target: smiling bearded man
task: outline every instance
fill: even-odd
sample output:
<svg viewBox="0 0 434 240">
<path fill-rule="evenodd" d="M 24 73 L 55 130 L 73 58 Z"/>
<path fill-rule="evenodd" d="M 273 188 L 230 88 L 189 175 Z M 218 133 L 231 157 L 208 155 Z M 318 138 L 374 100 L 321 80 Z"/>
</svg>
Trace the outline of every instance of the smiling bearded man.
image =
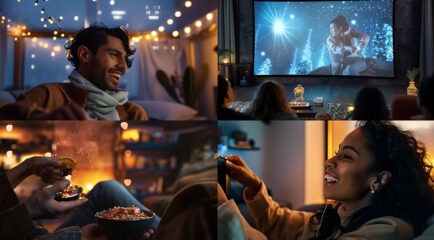
<svg viewBox="0 0 434 240">
<path fill-rule="evenodd" d="M 0 109 L 0 119 L 17 120 L 33 119 L 46 120 L 84 120 L 88 119 L 97 120 L 149 120 L 146 112 L 139 106 L 128 101 L 128 92 L 118 88 L 120 78 L 131 65 L 133 61 L 129 58 L 135 51 L 130 49 L 128 36 L 126 31 L 123 27 L 111 28 L 93 26 L 80 31 L 72 42 L 68 43 L 65 47 L 68 51 L 68 59 L 75 68 L 69 76 L 70 83 L 59 83 L 43 84 L 20 95 L 15 103 L 6 105 Z"/>
</svg>

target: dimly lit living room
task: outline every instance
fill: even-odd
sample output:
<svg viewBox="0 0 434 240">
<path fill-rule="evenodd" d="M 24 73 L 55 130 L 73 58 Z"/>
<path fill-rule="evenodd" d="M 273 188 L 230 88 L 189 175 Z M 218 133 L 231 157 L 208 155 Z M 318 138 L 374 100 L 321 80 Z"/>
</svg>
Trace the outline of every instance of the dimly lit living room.
<svg viewBox="0 0 434 240">
<path fill-rule="evenodd" d="M 252 115 L 254 119 L 267 120 L 264 116 L 257 114 L 260 102 L 267 101 L 264 84 L 282 86 L 283 98 L 289 104 L 296 115 L 285 119 L 356 119 L 357 104 L 359 93 L 365 108 L 378 108 L 385 113 L 380 119 L 423 119 L 422 112 L 417 102 L 421 81 L 433 75 L 433 29 L 432 18 L 433 6 L 431 1 L 414 1 L 396 0 L 378 1 L 374 0 L 358 1 L 302 1 L 220 0 L 219 5 L 220 12 L 219 27 L 219 74 L 229 83 L 232 90 L 231 97 L 225 99 L 227 108 Z"/>
</svg>

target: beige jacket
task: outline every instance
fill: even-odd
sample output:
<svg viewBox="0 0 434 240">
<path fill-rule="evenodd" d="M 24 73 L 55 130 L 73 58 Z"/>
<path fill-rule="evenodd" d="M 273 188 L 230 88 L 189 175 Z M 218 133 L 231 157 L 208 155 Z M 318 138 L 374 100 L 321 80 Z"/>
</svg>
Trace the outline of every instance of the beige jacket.
<svg viewBox="0 0 434 240">
<path fill-rule="evenodd" d="M 285 239 L 290 240 L 290 239 L 305 240 L 315 236 L 316 226 L 311 225 L 309 221 L 313 213 L 291 210 L 287 208 L 281 208 L 268 194 L 264 183 L 262 183 L 261 190 L 251 199 L 247 199 L 244 192 L 244 198 L 252 215 L 255 219 L 259 230 L 266 235 L 268 239 L 276 239 L 281 240 Z M 397 240 L 409 240 L 413 238 L 413 229 L 411 225 L 401 219 L 389 216 L 369 220 L 356 231 L 343 234 L 336 233 L 333 237 L 339 239 L 345 240 L 354 239 L 374 239 Z M 345 225 L 350 216 L 341 214 L 341 222 Z"/>
</svg>

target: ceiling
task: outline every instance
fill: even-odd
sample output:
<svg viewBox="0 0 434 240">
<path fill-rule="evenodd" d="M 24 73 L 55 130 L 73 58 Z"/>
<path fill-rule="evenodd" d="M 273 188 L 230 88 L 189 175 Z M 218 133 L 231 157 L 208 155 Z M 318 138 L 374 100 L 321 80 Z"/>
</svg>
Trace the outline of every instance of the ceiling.
<svg viewBox="0 0 434 240">
<path fill-rule="evenodd" d="M 35 0 L 4 0 L 0 2 L 0 9 L 1 15 L 6 17 L 6 20 L 11 18 L 11 23 L 25 25 L 28 29 L 53 31 L 54 30 L 60 30 L 56 23 L 50 24 L 46 19 L 51 16 L 60 24 L 64 31 L 76 31 L 85 27 L 86 11 L 89 25 L 91 25 L 99 19 L 101 23 L 109 27 L 113 27 L 121 25 L 126 26 L 129 31 L 145 31 L 156 30 L 159 26 L 163 26 L 168 31 L 172 31 L 178 28 L 179 21 L 183 16 L 179 18 L 174 17 L 174 13 L 179 6 L 181 11 L 186 10 L 185 4 L 179 4 L 180 0 L 72 0 L 50 0 L 46 1 L 42 0 L 38 0 L 38 5 L 35 7 Z M 175 21 L 171 26 L 166 23 L 169 17 Z M 193 4 L 188 10 L 191 11 L 195 8 L 194 0 L 192 0 Z M 58 21 L 60 16 L 64 17 L 62 21 Z M 46 20 L 44 22 L 40 21 L 42 17 Z M 40 13 L 44 7 L 45 13 Z M 47 28 L 44 28 L 44 24 L 47 24 Z M 216 5 L 213 9 L 217 8 L 217 3 Z"/>
</svg>

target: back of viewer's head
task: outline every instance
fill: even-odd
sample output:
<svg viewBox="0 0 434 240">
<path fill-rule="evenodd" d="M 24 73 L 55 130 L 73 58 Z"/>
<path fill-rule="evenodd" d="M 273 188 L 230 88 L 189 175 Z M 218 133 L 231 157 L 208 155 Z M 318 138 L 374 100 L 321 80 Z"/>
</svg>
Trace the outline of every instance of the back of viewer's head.
<svg viewBox="0 0 434 240">
<path fill-rule="evenodd" d="M 81 46 L 85 46 L 93 53 L 91 54 L 96 54 L 99 48 L 107 43 L 107 36 L 112 36 L 117 38 L 121 40 L 124 48 L 127 54 L 125 58 L 126 63 L 129 69 L 132 64 L 132 59 L 129 57 L 134 54 L 135 50 L 131 49 L 129 45 L 129 40 L 127 32 L 124 27 L 109 28 L 101 26 L 92 26 L 82 30 L 77 34 L 73 40 L 66 43 L 65 47 L 68 52 L 67 59 L 78 69 L 80 65 L 80 61 L 78 57 L 78 48 Z"/>
<path fill-rule="evenodd" d="M 225 98 L 227 98 L 227 93 L 230 86 L 229 87 L 229 82 L 227 81 L 226 80 L 222 75 L 218 75 L 218 97 L 217 101 L 218 107 L 221 107 L 224 103 Z"/>
<path fill-rule="evenodd" d="M 359 92 L 356 97 L 354 104 L 354 111 L 352 114 L 352 120 L 389 120 L 389 111 L 386 104 L 384 97 L 380 90 L 374 87 L 363 87 Z"/>
<path fill-rule="evenodd" d="M 274 115 L 282 113 L 288 113 L 293 112 L 289 105 L 286 98 L 285 93 L 284 87 L 280 84 L 271 80 L 269 80 L 262 83 L 250 109 L 250 113 L 254 118 L 262 120 L 267 120 L 271 119 Z"/>
<path fill-rule="evenodd" d="M 434 117 L 434 76 L 431 76 L 421 81 L 420 84 L 418 96 L 419 104 L 422 111 L 424 115 L 425 119 L 433 119 Z"/>
</svg>

